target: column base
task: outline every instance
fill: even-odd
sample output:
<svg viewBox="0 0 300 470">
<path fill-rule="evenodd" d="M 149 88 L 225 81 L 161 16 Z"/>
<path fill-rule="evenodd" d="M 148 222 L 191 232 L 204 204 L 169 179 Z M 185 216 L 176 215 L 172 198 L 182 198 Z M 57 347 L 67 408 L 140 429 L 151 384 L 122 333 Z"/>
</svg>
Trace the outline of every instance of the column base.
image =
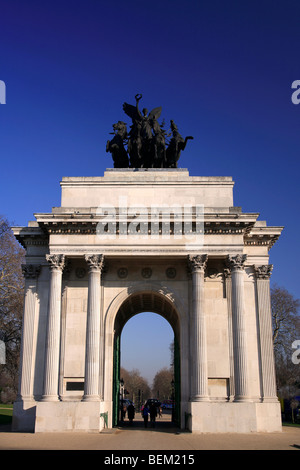
<svg viewBox="0 0 300 470">
<path fill-rule="evenodd" d="M 279 401 L 277 396 L 275 397 L 263 397 L 262 402 L 263 403 L 278 403 Z"/>
<path fill-rule="evenodd" d="M 100 396 L 98 395 L 85 395 L 83 396 L 81 401 L 86 402 L 99 402 L 100 400 Z"/>
<path fill-rule="evenodd" d="M 190 402 L 208 402 L 210 401 L 210 397 L 208 396 L 203 396 L 197 395 L 193 397 L 190 400 Z"/>
<path fill-rule="evenodd" d="M 59 402 L 60 400 L 58 396 L 59 395 L 43 395 L 40 400 L 42 402 Z"/>
<path fill-rule="evenodd" d="M 253 398 L 244 396 L 235 396 L 233 400 L 234 403 L 248 403 L 253 402 Z"/>
<path fill-rule="evenodd" d="M 28 402 L 35 402 L 35 400 L 33 396 L 34 395 L 27 395 L 29 396 L 23 395 L 17 395 L 16 400 L 15 399 L 14 403 L 23 402 L 21 403 Z"/>
</svg>

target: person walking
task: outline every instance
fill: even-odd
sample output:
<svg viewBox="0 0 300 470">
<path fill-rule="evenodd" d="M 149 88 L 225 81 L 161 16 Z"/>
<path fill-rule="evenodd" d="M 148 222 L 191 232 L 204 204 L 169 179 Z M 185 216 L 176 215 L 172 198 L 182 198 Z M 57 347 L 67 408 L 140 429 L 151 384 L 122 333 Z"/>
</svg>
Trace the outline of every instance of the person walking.
<svg viewBox="0 0 300 470">
<path fill-rule="evenodd" d="M 157 408 L 155 404 L 153 402 L 150 406 L 150 414 L 151 426 L 154 427 L 155 427 L 155 423 L 157 415 Z"/>
<path fill-rule="evenodd" d="M 131 402 L 127 409 L 128 418 L 130 422 L 131 425 L 133 422 L 133 421 L 135 414 L 135 409 L 133 404 Z"/>
<path fill-rule="evenodd" d="M 149 409 L 146 404 L 143 408 L 142 413 L 143 418 L 144 420 L 144 424 L 145 428 L 147 428 L 149 416 Z"/>
</svg>

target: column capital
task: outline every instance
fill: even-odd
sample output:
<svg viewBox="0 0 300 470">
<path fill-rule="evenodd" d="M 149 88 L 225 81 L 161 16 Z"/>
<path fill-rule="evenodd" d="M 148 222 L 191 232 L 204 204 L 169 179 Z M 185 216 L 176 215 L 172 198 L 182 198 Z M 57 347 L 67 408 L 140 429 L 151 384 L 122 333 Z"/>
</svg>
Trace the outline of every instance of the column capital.
<svg viewBox="0 0 300 470">
<path fill-rule="evenodd" d="M 228 255 L 227 260 L 227 265 L 231 271 L 244 269 L 244 264 L 247 258 L 247 255 L 243 255 L 239 254 L 237 255 L 233 255 L 235 256 Z"/>
<path fill-rule="evenodd" d="M 200 255 L 189 255 L 188 258 L 188 265 L 191 272 L 202 271 L 204 271 L 206 267 L 208 258 L 208 255 L 206 254 L 202 254 Z"/>
<path fill-rule="evenodd" d="M 104 255 L 102 254 L 95 254 L 89 255 L 91 254 L 86 254 L 85 257 L 85 259 L 87 263 L 89 268 L 89 272 L 100 271 L 100 274 L 103 270 L 104 266 Z"/>
<path fill-rule="evenodd" d="M 257 279 L 269 279 L 272 273 L 273 267 L 272 263 L 267 265 L 259 265 L 261 266 L 253 265 L 253 266 L 256 276 Z"/>
<path fill-rule="evenodd" d="M 21 269 L 22 267 L 22 273 L 26 280 L 27 279 L 35 279 L 39 276 L 41 269 L 41 265 L 39 264 L 22 264 Z"/>
<path fill-rule="evenodd" d="M 61 254 L 46 254 L 46 259 L 50 265 L 50 269 L 56 271 L 63 271 L 65 264 L 65 255 Z"/>
</svg>

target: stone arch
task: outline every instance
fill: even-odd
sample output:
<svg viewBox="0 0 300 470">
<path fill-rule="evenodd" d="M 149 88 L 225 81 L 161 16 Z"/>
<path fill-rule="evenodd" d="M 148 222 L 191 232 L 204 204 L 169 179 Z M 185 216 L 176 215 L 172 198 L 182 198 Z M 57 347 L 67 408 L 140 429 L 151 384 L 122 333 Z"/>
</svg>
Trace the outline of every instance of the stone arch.
<svg viewBox="0 0 300 470">
<path fill-rule="evenodd" d="M 184 311 L 180 300 L 177 295 L 172 292 L 160 283 L 150 282 L 152 283 L 145 282 L 130 286 L 122 290 L 112 301 L 107 311 L 105 319 L 106 328 L 109 328 L 112 333 L 111 337 L 113 342 L 111 350 L 111 354 L 113 358 L 112 382 L 113 408 L 112 412 L 113 416 L 113 423 L 116 424 L 117 416 L 116 405 L 118 393 L 118 378 L 120 337 L 123 328 L 127 321 L 135 315 L 147 311 L 153 312 L 158 314 L 165 318 L 169 323 L 174 331 L 175 351 L 174 357 L 175 363 L 175 391 L 177 408 L 175 413 L 177 417 L 176 421 L 180 426 L 180 414 L 181 386 L 180 373 L 182 358 L 180 352 L 182 340 L 182 320 L 184 316 Z"/>
<path fill-rule="evenodd" d="M 160 314 L 169 321 L 173 329 L 177 328 L 176 334 L 180 332 L 180 324 L 183 320 L 184 316 L 184 308 L 182 303 L 177 294 L 173 292 L 165 286 L 158 282 L 142 282 L 125 288 L 115 296 L 108 307 L 104 321 L 106 330 L 114 331 L 116 324 L 116 318 L 120 310 L 124 311 L 122 306 L 128 302 L 131 304 L 131 312 L 133 299 L 140 299 L 140 308 L 143 309 L 129 315 L 129 310 L 127 310 L 128 317 L 123 325 L 134 315 L 148 309 L 142 306 L 150 305 L 150 311 Z M 161 307 L 166 306 L 171 310 L 167 316 L 162 315 L 162 311 L 158 311 L 159 301 L 161 302 Z"/>
</svg>

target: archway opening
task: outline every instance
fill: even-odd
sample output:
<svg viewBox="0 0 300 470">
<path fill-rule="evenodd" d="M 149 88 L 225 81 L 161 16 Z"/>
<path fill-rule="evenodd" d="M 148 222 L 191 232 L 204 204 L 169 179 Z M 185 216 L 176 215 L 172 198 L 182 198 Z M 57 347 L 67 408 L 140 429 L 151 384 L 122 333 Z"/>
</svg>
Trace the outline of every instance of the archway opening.
<svg viewBox="0 0 300 470">
<path fill-rule="evenodd" d="M 113 426 L 119 425 L 122 419 L 122 411 L 121 406 L 126 398 L 132 400 L 133 397 L 126 397 L 126 386 L 120 374 L 121 367 L 127 365 L 127 369 L 136 369 L 140 372 L 140 376 L 148 379 L 151 391 L 148 398 L 142 390 L 136 391 L 134 397 L 137 421 L 142 422 L 140 407 L 149 397 L 165 403 L 169 399 L 169 405 L 174 404 L 165 408 L 167 411 L 162 421 L 168 421 L 180 426 L 180 352 L 179 348 L 180 338 L 179 317 L 173 303 L 170 299 L 163 295 L 155 292 L 142 292 L 130 295 L 122 304 L 115 318 L 114 331 L 114 360 L 113 383 Z M 167 400 L 163 390 L 156 386 L 152 389 L 153 382 L 156 372 L 164 368 L 171 369 L 170 380 L 170 392 Z M 169 346 L 173 348 L 172 353 Z M 169 418 L 165 419 L 168 414 Z"/>
</svg>

